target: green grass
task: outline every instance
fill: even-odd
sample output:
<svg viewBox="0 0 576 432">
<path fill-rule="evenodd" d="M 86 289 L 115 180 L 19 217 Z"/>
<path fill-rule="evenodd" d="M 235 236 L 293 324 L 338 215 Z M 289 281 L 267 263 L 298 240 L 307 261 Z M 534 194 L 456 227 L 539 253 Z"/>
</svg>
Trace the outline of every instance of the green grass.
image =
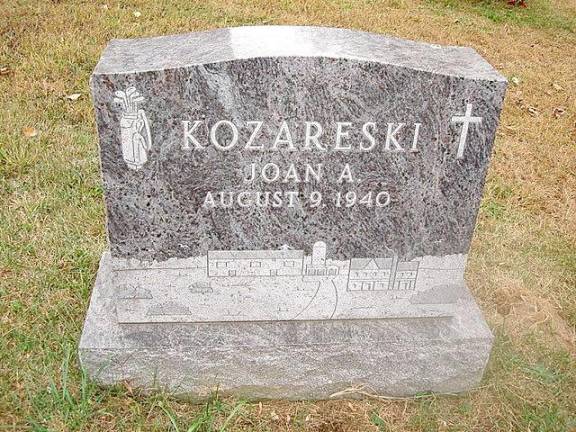
<svg viewBox="0 0 576 432">
<path fill-rule="evenodd" d="M 576 9 L 573 6 L 571 10 L 565 10 L 558 5 L 552 5 L 549 1 L 543 0 L 527 0 L 528 7 L 524 8 L 520 7 L 513 7 L 507 4 L 506 0 L 427 0 L 429 4 L 433 6 L 436 11 L 441 11 L 445 9 L 454 10 L 458 10 L 478 15 L 495 23 L 502 24 L 510 23 L 523 26 L 540 29 L 548 29 L 564 31 L 572 33 L 576 32 L 576 16 L 572 15 Z"/>
<path fill-rule="evenodd" d="M 77 430 L 282 431 L 569 431 L 576 428 L 576 350 L 573 337 L 576 327 L 576 136 L 574 132 L 576 102 L 574 5 L 561 1 L 528 0 L 529 9 L 508 8 L 503 1 L 441 0 L 288 1 L 267 2 L 243 1 L 108 2 L 105 10 L 102 2 L 9 0 L 0 10 L 0 67 L 8 66 L 11 72 L 0 76 L 0 430 L 73 431 Z M 522 77 L 520 84 L 510 85 L 470 257 L 467 279 L 497 339 L 482 385 L 468 394 L 456 397 L 426 395 L 406 401 L 385 401 L 267 402 L 252 404 L 214 397 L 200 405 L 172 399 L 161 393 L 146 396 L 126 384 L 102 390 L 89 381 L 79 366 L 76 350 L 99 259 L 106 245 L 96 137 L 88 86 L 89 75 L 107 41 L 114 37 L 131 37 L 182 32 L 229 25 L 290 23 L 339 26 L 379 32 L 430 42 L 473 46 L 505 75 Z M 566 114 L 558 119 L 552 114 L 557 106 L 566 107 Z M 39 132 L 35 137 L 27 137 L 22 130 L 31 127 Z M 72 93 L 82 93 L 75 103 L 64 97 Z M 538 107 L 538 114 L 531 114 L 526 107 Z"/>
</svg>

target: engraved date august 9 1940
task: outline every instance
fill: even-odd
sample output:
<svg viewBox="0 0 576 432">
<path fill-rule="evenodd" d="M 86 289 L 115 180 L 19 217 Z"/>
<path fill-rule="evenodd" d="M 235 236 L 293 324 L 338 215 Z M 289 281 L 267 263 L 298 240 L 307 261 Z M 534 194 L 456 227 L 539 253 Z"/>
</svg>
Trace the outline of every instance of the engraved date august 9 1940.
<svg viewBox="0 0 576 432">
<path fill-rule="evenodd" d="M 329 206 L 349 208 L 358 205 L 369 207 L 387 207 L 390 203 L 390 194 L 386 191 L 369 191 L 341 190 L 324 194 L 312 187 L 310 192 L 305 190 L 301 192 L 296 190 L 280 191 L 262 191 L 246 190 L 234 192 L 228 191 L 207 192 L 203 204 L 203 208 L 262 207 L 269 207 L 276 208 L 285 207 L 289 208 L 307 206 L 312 208 Z M 248 166 L 243 180 L 245 184 L 253 186 L 255 182 L 259 180 L 265 183 L 289 183 L 294 184 L 319 182 L 323 180 L 334 181 L 339 184 L 356 182 L 349 164 L 345 164 L 339 171 L 337 178 L 323 179 L 323 164 L 306 164 L 299 172 L 294 164 L 290 164 L 286 172 L 282 172 L 276 163 L 268 163 L 261 166 L 253 163 Z"/>
<path fill-rule="evenodd" d="M 313 208 L 331 206 L 348 208 L 358 205 L 380 208 L 389 206 L 391 199 L 390 194 L 386 191 L 377 191 L 359 192 L 352 190 L 346 192 L 340 191 L 325 196 L 319 191 L 315 190 L 308 193 L 292 190 L 294 191 L 244 191 L 236 192 L 220 191 L 207 193 L 202 206 L 206 208 L 259 207 L 268 207 L 277 208 L 286 207 L 290 208 L 308 206 Z"/>
</svg>

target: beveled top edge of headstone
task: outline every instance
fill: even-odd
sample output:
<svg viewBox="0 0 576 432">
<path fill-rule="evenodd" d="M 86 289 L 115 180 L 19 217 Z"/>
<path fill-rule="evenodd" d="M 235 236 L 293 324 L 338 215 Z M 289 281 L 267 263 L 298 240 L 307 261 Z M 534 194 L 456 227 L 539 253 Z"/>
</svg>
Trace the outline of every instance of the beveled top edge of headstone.
<svg viewBox="0 0 576 432">
<path fill-rule="evenodd" d="M 394 38 L 360 31 L 336 28 L 307 26 L 245 26 L 174 35 L 135 39 L 115 39 L 110 41 L 92 75 L 129 74 L 182 68 L 200 65 L 255 58 L 310 57 L 341 58 L 353 60 L 386 64 L 439 74 L 470 79 L 505 82 L 506 78 L 499 73 L 471 47 L 443 46 Z"/>
</svg>

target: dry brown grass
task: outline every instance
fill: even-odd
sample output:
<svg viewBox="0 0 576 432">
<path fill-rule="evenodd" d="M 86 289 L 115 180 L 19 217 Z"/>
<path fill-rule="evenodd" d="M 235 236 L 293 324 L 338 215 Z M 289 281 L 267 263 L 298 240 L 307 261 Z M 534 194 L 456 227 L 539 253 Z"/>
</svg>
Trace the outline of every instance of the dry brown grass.
<svg viewBox="0 0 576 432">
<path fill-rule="evenodd" d="M 332 401 L 313 403 L 270 402 L 243 406 L 229 422 L 229 430 L 391 431 L 446 430 L 567 430 L 576 426 L 576 368 L 575 363 L 576 283 L 576 1 L 532 0 L 528 11 L 510 11 L 481 0 L 281 1 L 128 2 L 25 1 L 7 0 L 0 6 L 0 69 L 0 96 L 0 423 L 9 429 L 64 430 L 167 430 L 170 412 L 181 428 L 205 414 L 218 425 L 223 424 L 235 405 L 218 402 L 205 407 L 153 397 L 132 396 L 130 389 L 97 390 L 82 381 L 74 354 L 98 259 L 105 245 L 93 116 L 88 93 L 88 77 L 107 41 L 114 37 L 135 37 L 247 24 L 298 24 L 346 27 L 430 42 L 473 46 L 508 78 L 516 77 L 509 87 L 470 260 L 467 278 L 497 337 L 493 355 L 482 387 L 462 397 L 427 397 L 406 401 Z M 27 138 L 22 131 L 29 126 L 36 129 L 39 135 Z M 64 97 L 74 92 L 83 94 L 75 103 Z M 70 357 L 70 379 L 62 370 Z"/>
</svg>

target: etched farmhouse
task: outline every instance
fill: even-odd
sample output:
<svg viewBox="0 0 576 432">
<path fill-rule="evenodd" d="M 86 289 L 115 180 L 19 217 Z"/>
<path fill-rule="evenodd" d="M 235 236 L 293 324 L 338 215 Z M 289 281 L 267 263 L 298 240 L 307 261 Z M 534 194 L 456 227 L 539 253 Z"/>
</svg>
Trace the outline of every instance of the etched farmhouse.
<svg viewBox="0 0 576 432">
<path fill-rule="evenodd" d="M 419 262 L 399 262 L 396 269 L 394 282 L 392 289 L 397 290 L 414 290 L 416 286 L 417 274 L 418 274 Z"/>
<path fill-rule="evenodd" d="M 396 290 L 415 290 L 419 265 L 419 261 L 412 261 L 408 262 L 400 261 L 399 263 L 396 255 L 391 258 L 355 258 L 351 259 L 347 287 L 348 291 L 373 291 Z"/>
<path fill-rule="evenodd" d="M 349 291 L 373 291 L 386 290 L 390 288 L 391 275 L 395 262 L 395 258 L 352 258 L 350 264 L 350 268 L 347 287 Z"/>
</svg>

